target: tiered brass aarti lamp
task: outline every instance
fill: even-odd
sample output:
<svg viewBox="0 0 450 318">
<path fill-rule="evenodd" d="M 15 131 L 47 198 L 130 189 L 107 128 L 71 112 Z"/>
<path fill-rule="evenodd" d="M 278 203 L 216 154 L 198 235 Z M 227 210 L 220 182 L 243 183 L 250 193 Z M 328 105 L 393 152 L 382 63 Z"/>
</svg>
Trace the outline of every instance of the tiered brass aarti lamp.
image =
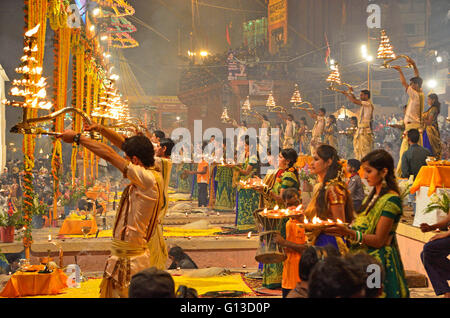
<svg viewBox="0 0 450 318">
<path fill-rule="evenodd" d="M 393 46 L 391 45 L 389 37 L 387 35 L 385 30 L 381 30 L 381 38 L 379 47 L 377 53 L 377 59 L 383 59 L 384 61 L 382 67 L 383 68 L 391 68 L 390 62 L 391 63 L 400 58 L 405 58 L 403 59 L 407 60 L 410 58 L 406 55 L 400 55 L 396 56 Z M 400 66 L 404 68 L 409 68 L 412 66 L 409 64 L 405 66 Z"/>
<path fill-rule="evenodd" d="M 313 107 L 311 103 L 307 101 L 303 101 L 299 90 L 298 84 L 295 84 L 295 87 L 294 92 L 291 98 L 290 102 L 294 104 L 292 107 L 293 109 L 306 110 L 313 110 Z M 302 107 L 300 106 L 305 104 L 309 106 L 308 108 Z"/>
</svg>

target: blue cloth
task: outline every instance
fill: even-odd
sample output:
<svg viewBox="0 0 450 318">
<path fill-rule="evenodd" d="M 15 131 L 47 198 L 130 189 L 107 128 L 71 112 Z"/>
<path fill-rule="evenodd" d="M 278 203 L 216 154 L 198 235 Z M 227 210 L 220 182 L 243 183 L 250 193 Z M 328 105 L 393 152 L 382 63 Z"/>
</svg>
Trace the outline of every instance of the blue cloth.
<svg viewBox="0 0 450 318">
<path fill-rule="evenodd" d="M 213 176 L 214 192 L 214 196 L 216 197 L 218 185 L 218 181 L 216 181 L 217 167 L 218 166 L 214 167 L 213 172 Z"/>
<path fill-rule="evenodd" d="M 423 132 L 423 147 L 427 149 L 434 155 L 432 147 L 428 137 L 427 132 L 425 129 Z"/>
<path fill-rule="evenodd" d="M 447 258 L 450 252 L 450 237 L 439 239 L 426 243 L 421 254 L 421 259 L 435 292 L 437 296 L 450 292 L 450 289 L 448 281 L 450 280 L 450 262 Z"/>
<path fill-rule="evenodd" d="M 317 246 L 324 247 L 328 245 L 332 245 L 333 247 L 339 251 L 335 236 L 329 235 L 322 233 L 317 237 L 315 244 L 313 245 Z"/>
</svg>

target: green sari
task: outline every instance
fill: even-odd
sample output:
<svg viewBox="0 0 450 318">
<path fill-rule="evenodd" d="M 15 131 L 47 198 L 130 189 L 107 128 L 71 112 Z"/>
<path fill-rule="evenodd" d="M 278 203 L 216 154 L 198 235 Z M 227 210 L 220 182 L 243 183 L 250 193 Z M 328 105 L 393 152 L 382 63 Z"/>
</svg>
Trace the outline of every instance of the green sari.
<svg viewBox="0 0 450 318">
<path fill-rule="evenodd" d="M 236 194 L 236 189 L 233 185 L 233 169 L 228 167 L 218 165 L 215 180 L 217 183 L 217 187 L 215 205 L 214 209 L 217 211 L 230 212 L 234 211 Z"/>
<path fill-rule="evenodd" d="M 182 163 L 177 166 L 177 173 L 178 183 L 177 192 L 182 193 L 191 193 L 191 190 L 193 177 L 192 175 L 188 175 L 184 178 L 181 177 L 182 173 L 187 170 L 190 171 L 191 169 L 191 164 L 189 163 Z"/>
<path fill-rule="evenodd" d="M 263 281 L 262 286 L 271 289 L 281 288 L 282 277 L 283 269 L 283 263 L 264 264 L 263 269 Z M 292 188 L 299 189 L 299 184 L 298 179 L 294 172 L 278 170 L 277 175 L 280 177 L 276 178 L 271 191 L 278 195 L 280 195 L 282 189 Z M 282 222 L 281 231 L 281 236 L 286 239 L 286 224 L 289 218 L 284 218 Z M 285 208 L 284 206 L 280 206 L 280 208 Z"/>
<path fill-rule="evenodd" d="M 260 196 L 256 190 L 250 189 L 241 189 L 238 184 L 236 212 L 236 225 L 238 230 L 256 230 L 255 219 L 254 221 L 253 211 L 258 209 Z M 240 180 L 247 180 L 253 177 L 256 172 L 256 168 L 258 164 L 256 156 L 246 159 L 242 167 L 242 169 L 246 170 L 249 164 L 253 167 L 252 171 L 249 175 L 245 176 L 240 176 Z"/>
<path fill-rule="evenodd" d="M 374 206 L 368 213 L 364 212 L 358 215 L 352 224 L 352 229 L 361 231 L 365 234 L 375 234 L 377 225 L 381 216 L 392 218 L 394 221 L 390 234 L 392 238 L 390 245 L 384 246 L 378 249 L 359 244 L 351 246 L 350 251 L 355 252 L 363 251 L 372 256 L 380 262 L 384 268 L 385 276 L 383 284 L 383 293 L 381 297 L 394 298 L 409 298 L 409 292 L 401 259 L 395 233 L 402 213 L 402 202 L 400 198 L 397 194 L 392 194 L 388 193 L 381 197 Z"/>
</svg>

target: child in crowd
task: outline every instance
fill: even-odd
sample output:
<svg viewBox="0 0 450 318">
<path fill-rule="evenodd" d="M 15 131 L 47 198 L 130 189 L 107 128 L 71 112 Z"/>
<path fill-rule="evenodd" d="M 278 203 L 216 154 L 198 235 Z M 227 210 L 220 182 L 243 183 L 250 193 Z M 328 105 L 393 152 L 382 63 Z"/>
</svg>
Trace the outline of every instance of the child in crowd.
<svg viewBox="0 0 450 318">
<path fill-rule="evenodd" d="M 286 240 L 280 234 L 276 235 L 274 239 L 280 246 L 284 247 L 287 257 L 283 264 L 282 285 L 282 293 L 284 298 L 288 295 L 291 290 L 295 288 L 298 282 L 300 282 L 299 273 L 299 262 L 301 257 L 301 253 L 307 248 L 305 233 L 304 229 L 299 227 L 297 224 L 301 223 L 303 216 L 298 216 L 290 218 L 286 225 Z M 286 208 L 297 208 L 301 203 L 299 190 L 298 192 L 295 188 L 287 188 L 282 193 L 282 197 L 285 203 Z"/>
<path fill-rule="evenodd" d="M 323 261 L 326 257 L 331 256 L 339 257 L 339 251 L 331 245 L 328 245 L 323 247 L 315 246 L 310 246 L 302 253 L 298 268 L 298 274 L 301 281 L 297 283 L 294 289 L 293 288 L 286 298 L 308 298 L 308 291 L 309 277 L 314 267 L 319 261 Z"/>
<path fill-rule="evenodd" d="M 202 161 L 198 164 L 197 171 L 187 171 L 189 170 L 184 171 L 184 174 L 193 175 L 197 175 L 198 195 L 198 207 L 208 207 L 208 194 L 209 172 L 209 165 L 206 161 L 204 156 L 202 156 Z M 207 145 L 205 142 L 203 145 L 203 151 Z"/>
<path fill-rule="evenodd" d="M 360 161 L 353 159 L 349 159 L 347 163 L 347 171 L 351 174 L 350 178 L 348 182 L 348 189 L 352 197 L 354 210 L 357 214 L 361 206 L 363 200 L 365 196 L 363 184 L 358 172 L 360 169 Z"/>
</svg>

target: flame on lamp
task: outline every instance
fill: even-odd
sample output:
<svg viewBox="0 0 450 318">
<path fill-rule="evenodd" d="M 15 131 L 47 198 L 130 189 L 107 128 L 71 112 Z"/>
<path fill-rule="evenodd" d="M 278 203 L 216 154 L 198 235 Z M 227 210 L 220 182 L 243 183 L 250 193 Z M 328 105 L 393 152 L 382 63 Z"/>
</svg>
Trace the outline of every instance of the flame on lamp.
<svg viewBox="0 0 450 318">
<path fill-rule="evenodd" d="M 322 224 L 323 222 L 321 219 L 315 216 L 312 221 L 313 224 Z"/>
<path fill-rule="evenodd" d="M 36 96 L 39 98 L 45 98 L 46 96 L 46 92 L 45 88 L 41 88 L 43 89 L 40 89 Z"/>
<path fill-rule="evenodd" d="M 339 219 L 337 219 L 337 223 L 339 224 L 343 224 L 343 222 Z"/>
<path fill-rule="evenodd" d="M 40 27 L 40 24 L 38 24 L 32 29 L 27 31 L 25 34 L 26 37 L 30 37 L 37 33 Z"/>
<path fill-rule="evenodd" d="M 279 208 L 279 206 L 277 205 L 274 207 L 274 211 L 277 211 Z"/>
</svg>

